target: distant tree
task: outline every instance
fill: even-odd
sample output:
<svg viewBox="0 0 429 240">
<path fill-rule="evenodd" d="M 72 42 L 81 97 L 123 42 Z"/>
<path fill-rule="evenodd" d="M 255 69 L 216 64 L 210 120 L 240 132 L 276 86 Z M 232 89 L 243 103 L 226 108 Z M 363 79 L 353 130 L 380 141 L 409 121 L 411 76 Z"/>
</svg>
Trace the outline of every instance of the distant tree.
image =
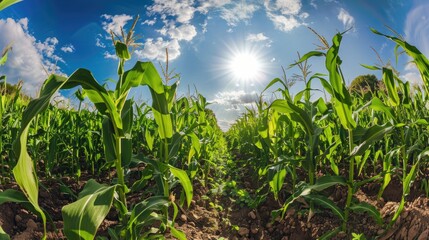
<svg viewBox="0 0 429 240">
<path fill-rule="evenodd" d="M 351 83 L 349 87 L 349 92 L 352 93 L 364 94 L 369 92 L 373 92 L 380 89 L 379 88 L 380 82 L 375 75 L 361 75 L 357 77 L 351 82 Z"/>
</svg>

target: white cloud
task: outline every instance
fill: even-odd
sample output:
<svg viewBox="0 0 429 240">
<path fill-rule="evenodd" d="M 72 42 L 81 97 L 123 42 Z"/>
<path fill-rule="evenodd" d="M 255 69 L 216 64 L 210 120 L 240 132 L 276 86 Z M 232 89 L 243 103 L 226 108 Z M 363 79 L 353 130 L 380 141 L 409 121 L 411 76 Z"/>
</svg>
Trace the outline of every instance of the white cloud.
<svg viewBox="0 0 429 240">
<path fill-rule="evenodd" d="M 102 42 L 101 38 L 98 38 L 97 36 L 96 41 L 96 45 L 97 47 L 106 48 L 106 45 Z"/>
<path fill-rule="evenodd" d="M 143 22 L 142 21 L 142 25 L 144 25 L 153 26 L 156 22 L 157 18 L 155 18 L 151 20 L 148 19 Z"/>
<path fill-rule="evenodd" d="M 301 0 L 276 0 L 275 4 L 276 10 L 279 10 L 282 14 L 289 15 L 296 15 L 300 12 L 302 5 Z"/>
<path fill-rule="evenodd" d="M 103 29 L 108 33 L 110 34 L 110 31 L 113 31 L 115 34 L 120 35 L 121 31 L 121 27 L 123 28 L 127 23 L 128 21 L 132 20 L 132 16 L 124 14 L 118 15 L 114 15 L 114 16 L 106 14 L 104 14 L 101 16 L 105 21 L 102 22 Z"/>
<path fill-rule="evenodd" d="M 64 62 L 64 60 L 62 58 L 55 54 L 56 46 L 58 43 L 59 42 L 57 38 L 55 37 L 49 37 L 43 42 L 37 41 L 35 44 L 35 46 L 40 53 L 44 56 L 57 62 Z"/>
<path fill-rule="evenodd" d="M 75 49 L 73 45 L 71 44 L 67 44 L 69 45 L 63 45 L 65 46 L 61 47 L 61 51 L 65 52 L 66 53 L 73 53 Z"/>
<path fill-rule="evenodd" d="M 111 59 L 116 60 L 119 58 L 115 55 L 117 54 L 112 54 L 107 51 L 105 51 L 104 54 L 103 53 L 105 59 Z"/>
<path fill-rule="evenodd" d="M 411 83 L 413 85 L 422 85 L 423 83 L 421 76 L 417 68 L 414 63 L 410 62 L 405 67 L 404 72 L 405 73 L 401 74 L 400 78 Z"/>
<path fill-rule="evenodd" d="M 236 26 L 239 22 L 243 21 L 247 21 L 251 19 L 255 11 L 258 10 L 258 6 L 254 4 L 244 4 L 240 2 L 239 3 L 235 3 L 235 5 L 231 8 L 222 8 L 220 17 L 226 21 L 228 25 L 232 26 Z"/>
<path fill-rule="evenodd" d="M 18 22 L 22 27 L 25 31 L 28 31 L 28 18 L 23 18 L 18 21 Z"/>
<path fill-rule="evenodd" d="M 215 95 L 215 99 L 211 101 L 211 102 L 222 105 L 229 105 L 233 107 L 233 108 L 237 108 L 236 104 L 237 105 L 242 105 L 254 103 L 258 98 L 258 96 L 256 92 L 246 92 L 242 90 L 238 91 L 231 91 L 219 92 Z"/>
<path fill-rule="evenodd" d="M 169 59 L 170 61 L 176 59 L 179 55 L 180 57 L 180 46 L 177 39 L 170 40 L 165 40 L 162 38 L 157 38 L 155 41 L 149 37 L 144 44 L 144 48 L 141 50 L 136 50 L 135 53 L 139 58 L 147 59 L 151 60 L 166 61 L 166 55 L 165 50 L 168 49 L 168 53 Z"/>
<path fill-rule="evenodd" d="M 202 29 L 202 33 L 206 33 L 208 30 L 207 31 L 208 20 L 207 19 L 201 24 L 200 25 Z"/>
<path fill-rule="evenodd" d="M 349 12 L 343 8 L 340 8 L 340 9 L 339 13 L 337 17 L 343 24 L 346 29 L 348 29 L 354 26 L 355 24 L 355 20 L 353 16 L 351 16 Z"/>
<path fill-rule="evenodd" d="M 193 25 L 187 24 L 185 24 L 178 27 L 173 26 L 168 30 L 167 31 L 171 38 L 174 39 L 180 40 L 191 41 L 197 34 L 196 29 Z"/>
<path fill-rule="evenodd" d="M 264 5 L 266 10 L 266 14 L 269 19 L 273 22 L 275 28 L 281 31 L 287 32 L 292 30 L 300 26 L 306 24 L 302 22 L 309 17 L 309 14 L 305 12 L 301 13 L 302 5 L 301 0 L 265 0 Z M 301 21 L 301 22 L 297 20 L 298 17 Z"/>
<path fill-rule="evenodd" d="M 269 38 L 262 33 L 257 33 L 259 34 L 248 34 L 248 35 L 246 39 L 247 41 L 254 42 L 259 42 L 268 40 Z"/>
<path fill-rule="evenodd" d="M 154 4 L 147 8 L 148 12 L 152 14 L 157 13 L 163 15 L 167 15 L 176 17 L 176 21 L 182 23 L 189 23 L 192 19 L 196 10 L 193 6 L 194 2 L 193 0 L 154 0 Z"/>
<path fill-rule="evenodd" d="M 316 4 L 316 0 L 311 0 L 310 3 L 311 6 L 316 9 L 318 8 L 318 5 Z"/>
<path fill-rule="evenodd" d="M 0 31 L 3 35 L 0 39 L 0 49 L 2 49 L 12 42 L 13 44 L 13 48 L 8 57 L 8 60 L 5 65 L 1 67 L 2 73 L 6 75 L 10 83 L 16 84 L 19 80 L 23 80 L 23 91 L 31 96 L 35 97 L 42 84 L 47 77 L 47 75 L 45 71 L 61 73 L 60 68 L 55 63 L 63 60 L 55 54 L 55 47 L 58 43 L 58 39 L 54 37 L 48 38 L 43 42 L 35 40 L 37 39 L 27 31 L 28 27 L 28 19 L 15 21 L 17 20 L 9 18 L 5 20 L 1 18 L 0 23 Z"/>
<path fill-rule="evenodd" d="M 292 30 L 302 25 L 302 24 L 298 22 L 296 18 L 292 15 L 291 15 L 288 17 L 282 15 L 278 15 L 268 12 L 267 15 L 270 20 L 274 23 L 275 28 L 281 31 L 287 32 Z"/>
<path fill-rule="evenodd" d="M 231 0 L 199 0 L 199 1 L 201 5 L 196 9 L 200 12 L 204 14 L 207 14 L 210 9 L 216 8 L 220 8 L 226 5 L 231 3 Z"/>
</svg>

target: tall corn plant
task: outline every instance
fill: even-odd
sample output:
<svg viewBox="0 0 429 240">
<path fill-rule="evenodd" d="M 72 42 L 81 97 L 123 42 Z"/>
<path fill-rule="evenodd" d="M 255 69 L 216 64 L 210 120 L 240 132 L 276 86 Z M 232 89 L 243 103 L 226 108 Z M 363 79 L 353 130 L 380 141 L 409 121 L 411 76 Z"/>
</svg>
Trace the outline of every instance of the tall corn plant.
<svg viewBox="0 0 429 240">
<path fill-rule="evenodd" d="M 149 62 L 138 62 L 128 71 L 124 70 L 125 62 L 131 58 L 129 47 L 134 45 L 133 30 L 137 22 L 137 18 L 127 36 L 122 32 L 122 40 L 112 37 L 119 62 L 117 71 L 119 78 L 114 91 L 108 91 L 97 82 L 89 70 L 85 69 L 78 69 L 68 77 L 52 75 L 45 81 L 41 90 L 40 97 L 30 102 L 23 115 L 19 137 L 14 144 L 14 151 L 18 158 L 17 164 L 13 171 L 16 181 L 30 203 L 42 218 L 46 234 L 46 217 L 38 203 L 38 177 L 31 158 L 27 152 L 27 141 L 28 131 L 31 121 L 48 107 L 52 97 L 59 89 L 69 89 L 79 86 L 83 88 L 87 96 L 97 109 L 104 116 L 103 125 L 103 142 L 107 161 L 113 163 L 116 169 L 117 179 L 117 184 L 109 186 L 100 184 L 93 180 L 88 181 L 76 202 L 63 207 L 64 232 L 69 239 L 93 239 L 99 226 L 108 213 L 114 201 L 118 209 L 122 228 L 117 238 L 132 238 L 141 233 L 135 229 L 142 230 L 143 222 L 147 224 L 157 220 L 162 220 L 162 217 L 150 218 L 148 214 L 169 204 L 167 196 L 154 197 L 138 204 L 129 212 L 125 193 L 129 191 L 125 181 L 124 170 L 131 160 L 131 133 L 133 118 L 131 100 L 127 100 L 130 88 L 147 85 L 152 95 L 152 108 L 160 137 L 167 140 L 172 137 L 172 127 L 168 104 L 169 96 L 155 67 Z M 186 173 L 179 169 L 166 165 L 174 175 L 178 177 L 185 187 L 188 203 L 192 197 L 192 187 Z M 171 232 L 177 237 L 183 239 L 184 235 L 176 230 L 170 224 Z"/>
</svg>

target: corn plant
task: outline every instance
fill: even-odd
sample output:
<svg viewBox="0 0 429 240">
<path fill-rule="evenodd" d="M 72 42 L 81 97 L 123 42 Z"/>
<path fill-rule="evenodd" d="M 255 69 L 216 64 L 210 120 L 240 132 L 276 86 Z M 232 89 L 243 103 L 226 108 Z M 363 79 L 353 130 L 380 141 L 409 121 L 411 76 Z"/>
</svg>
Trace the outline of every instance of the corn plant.
<svg viewBox="0 0 429 240">
<path fill-rule="evenodd" d="M 106 161 L 113 163 L 116 169 L 118 183 L 108 186 L 100 184 L 93 180 L 89 180 L 75 202 L 63 207 L 62 211 L 64 223 L 64 232 L 69 239 L 93 239 L 99 226 L 113 205 L 118 208 L 120 221 L 120 230 L 116 237 L 123 239 L 135 238 L 142 231 L 144 224 L 160 221 L 171 229 L 171 234 L 180 239 L 184 239 L 184 234 L 175 229 L 172 223 L 168 221 L 166 214 L 155 217 L 150 213 L 165 209 L 171 202 L 168 186 L 164 186 L 164 195 L 159 197 L 153 197 L 138 204 L 129 212 L 126 195 L 129 191 L 124 178 L 124 170 L 130 163 L 132 154 L 131 143 L 131 133 L 133 118 L 132 100 L 127 99 L 130 88 L 142 85 L 147 85 L 151 91 L 153 103 L 152 108 L 155 120 L 158 126 L 158 134 L 166 145 L 173 134 L 170 114 L 171 94 L 170 87 L 164 86 L 161 79 L 152 63 L 148 62 L 138 62 L 128 71 L 124 70 L 125 61 L 131 58 L 129 47 L 133 46 L 133 28 L 137 22 L 137 18 L 127 36 L 122 32 L 122 40 L 116 38 L 112 35 L 116 52 L 119 59 L 118 70 L 119 79 L 114 91 L 108 91 L 99 84 L 88 69 L 78 69 L 68 77 L 64 77 L 53 74 L 44 83 L 40 93 L 40 97 L 30 102 L 22 117 L 21 128 L 14 144 L 14 151 L 17 156 L 17 164 L 13 171 L 15 179 L 31 206 L 42 219 L 46 235 L 46 219 L 45 214 L 38 204 L 38 177 L 32 160 L 27 151 L 27 141 L 30 124 L 38 115 L 48 108 L 52 96 L 60 89 L 68 89 L 81 86 L 90 100 L 104 117 L 102 127 Z M 184 171 L 168 164 L 168 150 L 165 146 L 164 151 L 162 166 L 179 179 L 185 189 L 186 198 L 189 205 L 192 197 L 192 187 L 188 177 Z M 22 199 L 23 195 L 14 191 L 1 193 L 5 197 L 20 196 L 15 199 Z"/>
</svg>

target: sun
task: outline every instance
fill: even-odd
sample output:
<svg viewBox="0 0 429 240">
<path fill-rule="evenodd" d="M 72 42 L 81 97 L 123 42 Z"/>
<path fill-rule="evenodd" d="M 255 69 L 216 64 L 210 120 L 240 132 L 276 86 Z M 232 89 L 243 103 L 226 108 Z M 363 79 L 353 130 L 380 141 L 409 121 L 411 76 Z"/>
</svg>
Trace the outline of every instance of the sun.
<svg viewBox="0 0 429 240">
<path fill-rule="evenodd" d="M 231 45 L 233 46 L 229 46 L 225 60 L 223 62 L 224 68 L 227 74 L 232 81 L 236 82 L 237 85 L 252 85 L 256 82 L 261 81 L 265 74 L 267 67 L 261 49 L 253 46 L 243 45 L 240 47 L 235 44 Z"/>
<path fill-rule="evenodd" d="M 262 68 L 262 64 L 256 54 L 246 51 L 234 53 L 231 59 L 229 64 L 229 68 L 234 78 L 244 81 L 252 80 L 256 78 L 261 72 Z"/>
</svg>

